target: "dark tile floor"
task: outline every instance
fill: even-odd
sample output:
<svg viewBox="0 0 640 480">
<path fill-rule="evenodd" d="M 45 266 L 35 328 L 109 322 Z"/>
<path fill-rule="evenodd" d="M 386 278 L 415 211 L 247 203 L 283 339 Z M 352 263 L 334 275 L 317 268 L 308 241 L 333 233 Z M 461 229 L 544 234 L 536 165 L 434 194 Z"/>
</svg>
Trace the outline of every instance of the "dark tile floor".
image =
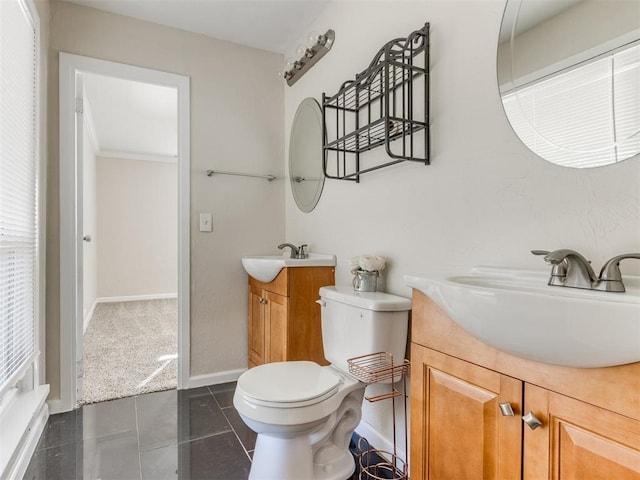
<svg viewBox="0 0 640 480">
<path fill-rule="evenodd" d="M 24 478 L 28 480 L 40 479 L 53 480 L 90 479 L 117 480 L 150 479 L 154 480 L 175 479 L 206 479 L 243 480 L 248 477 L 251 455 L 255 445 L 255 434 L 245 426 L 232 405 L 235 382 L 183 391 L 164 391 L 83 406 L 76 411 L 50 416 Z"/>
</svg>

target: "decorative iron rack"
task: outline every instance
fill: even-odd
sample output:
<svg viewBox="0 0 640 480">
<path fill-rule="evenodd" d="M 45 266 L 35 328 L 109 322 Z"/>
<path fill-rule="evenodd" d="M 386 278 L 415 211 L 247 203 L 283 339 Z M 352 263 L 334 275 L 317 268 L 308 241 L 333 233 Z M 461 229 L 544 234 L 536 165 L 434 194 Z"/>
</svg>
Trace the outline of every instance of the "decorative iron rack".
<svg viewBox="0 0 640 480">
<path fill-rule="evenodd" d="M 359 182 L 361 174 L 409 160 L 429 164 L 430 139 L 429 130 L 429 23 L 421 29 L 413 32 L 408 37 L 395 39 L 387 43 L 375 56 L 367 69 L 356 75 L 354 80 L 345 81 L 336 94 L 330 97 L 323 93 L 322 108 L 324 131 L 324 172 L 326 177 Z M 360 154 L 383 145 L 390 159 L 377 160 L 372 156 L 367 165 L 363 161 Z"/>
<path fill-rule="evenodd" d="M 390 392 L 373 397 L 365 397 L 369 402 L 375 402 L 400 396 L 403 396 L 405 392 L 399 392 L 394 383 L 403 381 L 408 373 L 410 368 L 410 362 L 406 360 L 398 364 L 394 364 L 393 358 L 391 354 L 386 352 L 376 352 L 378 353 L 369 354 L 348 359 L 348 366 L 349 372 L 363 382 L 369 384 L 377 383 L 392 380 Z"/>
<path fill-rule="evenodd" d="M 410 368 L 410 362 L 404 359 L 401 363 L 395 364 L 392 354 L 385 352 L 378 352 L 348 359 L 348 368 L 350 373 L 361 381 L 368 384 L 390 381 L 390 391 L 376 396 L 364 396 L 370 403 L 388 399 L 392 399 L 393 452 L 388 452 L 372 448 L 365 439 L 361 438 L 358 444 L 360 472 L 360 479 L 384 480 L 385 479 L 404 480 L 408 479 L 408 472 L 407 463 L 398 455 L 396 419 L 396 398 L 400 396 L 403 400 L 404 412 L 404 442 L 405 450 L 408 454 L 407 411 L 407 389 L 406 378 Z M 397 385 L 402 385 L 402 391 L 398 390 Z M 386 459 L 382 463 L 374 459 Z"/>
</svg>

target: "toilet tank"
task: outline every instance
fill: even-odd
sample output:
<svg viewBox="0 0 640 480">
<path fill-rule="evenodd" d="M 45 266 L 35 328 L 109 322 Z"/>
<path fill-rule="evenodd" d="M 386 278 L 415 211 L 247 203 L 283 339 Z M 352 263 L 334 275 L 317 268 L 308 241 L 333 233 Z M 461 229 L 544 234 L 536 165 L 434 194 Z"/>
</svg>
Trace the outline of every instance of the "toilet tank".
<svg viewBox="0 0 640 480">
<path fill-rule="evenodd" d="M 404 360 L 407 341 L 408 323 L 408 314 L 411 308 L 411 299 L 380 292 L 355 292 L 352 287 L 332 287 L 320 287 L 320 296 L 323 346 L 326 360 L 339 369 L 348 372 L 347 360 L 354 357 L 380 352 L 387 352 L 393 355 L 394 364 L 400 364 Z"/>
</svg>

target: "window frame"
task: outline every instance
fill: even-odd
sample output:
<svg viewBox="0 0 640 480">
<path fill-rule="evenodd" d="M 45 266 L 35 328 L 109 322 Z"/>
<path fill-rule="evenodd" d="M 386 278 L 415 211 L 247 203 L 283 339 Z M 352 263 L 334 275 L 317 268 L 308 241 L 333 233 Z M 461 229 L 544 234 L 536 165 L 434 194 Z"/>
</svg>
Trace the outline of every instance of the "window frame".
<svg viewBox="0 0 640 480">
<path fill-rule="evenodd" d="M 0 385 L 0 403 L 6 395 L 12 396 L 14 389 L 25 391 L 33 390 L 40 380 L 40 343 L 42 283 L 41 278 L 43 244 L 42 225 L 43 214 L 41 196 L 42 189 L 41 178 L 41 117 L 41 36 L 39 16 L 33 0 L 6 0 L 15 2 L 22 10 L 34 33 L 34 56 L 33 60 L 34 68 L 34 83 L 28 87 L 33 88 L 34 122 L 33 138 L 34 142 L 34 162 L 32 183 L 34 196 L 34 228 L 35 228 L 32 288 L 33 300 L 33 351 L 25 362 L 10 375 L 4 386 Z"/>
</svg>

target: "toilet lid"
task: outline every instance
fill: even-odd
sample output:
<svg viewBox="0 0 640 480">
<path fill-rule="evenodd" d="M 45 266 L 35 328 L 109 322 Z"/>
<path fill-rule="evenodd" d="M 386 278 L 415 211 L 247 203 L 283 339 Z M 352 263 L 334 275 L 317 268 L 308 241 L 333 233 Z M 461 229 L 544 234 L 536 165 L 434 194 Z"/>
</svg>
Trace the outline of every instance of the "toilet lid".
<svg viewBox="0 0 640 480">
<path fill-rule="evenodd" d="M 238 378 L 238 386 L 244 394 L 260 404 L 267 404 L 285 407 L 291 404 L 306 405 L 317 403 L 333 395 L 338 389 L 341 379 L 328 368 L 324 368 L 314 362 L 302 361 L 295 361 L 291 362 L 279 362 L 266 364 L 252 368 Z"/>
</svg>

